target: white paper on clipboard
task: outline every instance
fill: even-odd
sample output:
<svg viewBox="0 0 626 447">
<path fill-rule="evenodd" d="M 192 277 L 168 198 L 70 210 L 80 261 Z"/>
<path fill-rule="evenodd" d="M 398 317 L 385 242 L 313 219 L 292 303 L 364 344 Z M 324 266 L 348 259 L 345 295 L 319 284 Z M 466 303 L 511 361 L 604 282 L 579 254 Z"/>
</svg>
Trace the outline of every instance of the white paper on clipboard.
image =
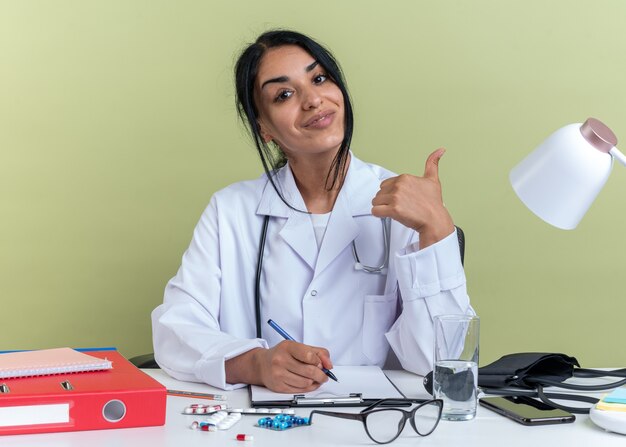
<svg viewBox="0 0 626 447">
<path fill-rule="evenodd" d="M 358 393 L 366 400 L 389 398 L 400 398 L 404 397 L 386 376 L 380 367 L 376 366 L 335 366 L 332 371 L 340 381 L 329 380 L 316 390 L 305 394 L 304 398 L 343 398 Z M 251 385 L 251 397 L 252 403 L 259 402 L 278 402 L 283 401 L 288 402 L 294 399 L 294 394 L 276 393 L 260 386 Z"/>
</svg>

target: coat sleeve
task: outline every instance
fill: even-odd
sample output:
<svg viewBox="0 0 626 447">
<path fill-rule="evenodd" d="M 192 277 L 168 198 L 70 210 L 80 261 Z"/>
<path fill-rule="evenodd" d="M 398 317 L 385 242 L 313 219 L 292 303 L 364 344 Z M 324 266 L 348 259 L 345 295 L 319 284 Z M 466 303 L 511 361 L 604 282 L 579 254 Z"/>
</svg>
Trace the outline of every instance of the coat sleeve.
<svg viewBox="0 0 626 447">
<path fill-rule="evenodd" d="M 266 341 L 259 339 L 241 339 L 220 331 L 219 317 L 221 289 L 220 244 L 216 201 L 214 197 L 196 226 L 191 243 L 183 257 L 181 266 L 175 277 L 168 282 L 164 295 L 164 302 L 152 312 L 153 341 L 155 358 L 160 367 L 173 377 L 180 380 L 202 382 L 224 389 L 231 389 L 245 386 L 241 384 L 226 384 L 224 361 L 257 347 L 267 347 Z"/>
<path fill-rule="evenodd" d="M 433 318 L 438 315 L 447 314 L 474 314 L 466 289 L 466 279 L 460 256 L 456 230 L 447 237 L 423 250 L 413 251 L 409 248 L 396 253 L 395 258 L 395 266 L 402 303 L 402 312 L 386 335 L 387 339 L 404 369 L 422 375 L 432 370 L 434 345 Z"/>
</svg>

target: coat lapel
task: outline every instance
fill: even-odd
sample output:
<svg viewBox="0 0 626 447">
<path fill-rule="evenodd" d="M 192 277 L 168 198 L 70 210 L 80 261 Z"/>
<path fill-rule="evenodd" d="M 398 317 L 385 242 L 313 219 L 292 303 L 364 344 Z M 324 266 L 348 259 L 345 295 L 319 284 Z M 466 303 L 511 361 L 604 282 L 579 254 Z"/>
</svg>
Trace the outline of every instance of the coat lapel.
<svg viewBox="0 0 626 447">
<path fill-rule="evenodd" d="M 307 264 L 318 275 L 358 237 L 359 227 L 354 217 L 371 214 L 371 201 L 379 189 L 381 181 L 371 167 L 352 155 L 348 173 L 332 212 L 319 253 L 310 216 L 305 212 L 298 212 L 288 207 L 280 198 L 270 183 L 267 181 L 256 214 L 288 219 L 279 231 L 280 236 Z M 281 169 L 275 179 L 282 191 L 286 200 L 295 208 L 306 212 L 306 207 L 288 165 Z"/>
<path fill-rule="evenodd" d="M 371 168 L 356 157 L 352 156 L 347 176 L 333 209 L 322 244 L 315 269 L 315 276 L 319 274 L 343 252 L 358 236 L 360 231 L 355 216 L 371 215 L 371 201 L 379 189 L 380 181 Z"/>
<path fill-rule="evenodd" d="M 352 215 L 349 204 L 346 199 L 345 195 L 341 194 L 338 197 L 334 207 L 324 236 L 315 268 L 315 276 L 322 272 L 359 234 L 359 228 Z"/>
<path fill-rule="evenodd" d="M 288 207 L 280 198 L 269 181 L 266 185 L 257 210 L 257 214 L 287 219 L 278 231 L 280 236 L 313 271 L 316 263 L 318 251 L 313 229 L 309 215 L 305 212 L 299 212 Z M 275 179 L 285 198 L 295 209 L 306 211 L 306 207 L 299 191 L 296 186 L 294 177 L 288 165 L 281 169 Z"/>
</svg>

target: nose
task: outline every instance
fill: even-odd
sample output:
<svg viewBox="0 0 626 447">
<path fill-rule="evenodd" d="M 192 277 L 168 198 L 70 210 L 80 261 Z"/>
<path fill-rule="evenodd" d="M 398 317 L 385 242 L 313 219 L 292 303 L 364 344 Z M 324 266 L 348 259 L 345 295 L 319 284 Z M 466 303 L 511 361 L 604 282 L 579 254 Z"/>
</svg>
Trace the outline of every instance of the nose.
<svg viewBox="0 0 626 447">
<path fill-rule="evenodd" d="M 304 110 L 309 110 L 317 108 L 322 104 L 322 98 L 319 92 L 312 86 L 306 90 L 303 94 L 303 101 L 302 106 Z"/>
</svg>

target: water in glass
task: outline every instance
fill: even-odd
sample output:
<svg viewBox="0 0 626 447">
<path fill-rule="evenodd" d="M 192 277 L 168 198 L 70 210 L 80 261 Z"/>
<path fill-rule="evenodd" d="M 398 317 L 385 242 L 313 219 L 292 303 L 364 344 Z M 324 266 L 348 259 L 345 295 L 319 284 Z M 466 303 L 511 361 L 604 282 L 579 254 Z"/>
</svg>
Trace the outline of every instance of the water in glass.
<svg viewBox="0 0 626 447">
<path fill-rule="evenodd" d="M 477 397 L 476 393 L 477 387 L 478 368 L 475 362 L 459 360 L 443 360 L 435 363 L 434 382 L 434 396 L 444 400 L 444 404 L 442 414 L 442 419 L 447 420 L 455 420 L 459 421 L 472 419 L 476 413 Z"/>
</svg>

